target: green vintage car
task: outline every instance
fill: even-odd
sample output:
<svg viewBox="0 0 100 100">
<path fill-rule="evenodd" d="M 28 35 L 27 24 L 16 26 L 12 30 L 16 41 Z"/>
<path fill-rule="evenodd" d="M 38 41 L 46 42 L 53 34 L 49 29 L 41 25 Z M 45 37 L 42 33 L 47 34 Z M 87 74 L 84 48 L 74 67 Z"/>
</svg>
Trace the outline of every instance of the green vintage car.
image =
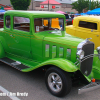
<svg viewBox="0 0 100 100">
<path fill-rule="evenodd" d="M 72 84 L 76 79 L 81 80 L 84 82 L 89 83 L 89 87 L 92 86 L 92 89 L 90 88 L 87 90 L 87 88 L 85 89 L 79 89 L 79 93 L 90 90 L 94 89 L 99 87 L 99 85 L 94 82 L 90 83 L 92 79 L 100 79 L 100 47 L 97 48 L 97 52 L 94 48 L 94 43 L 90 41 L 87 39 L 85 40 L 74 37 L 65 33 L 65 16 L 61 14 L 53 12 L 33 11 L 18 11 L 13 10 L 11 11 L 7 11 L 4 15 L 4 28 L 0 28 L 0 61 L 5 63 L 23 72 L 29 72 L 34 70 L 38 68 L 44 69 L 46 73 L 45 76 L 45 82 L 48 89 L 53 95 L 58 96 L 63 96 L 69 93 L 71 89 Z M 93 87 L 94 85 L 95 83 L 95 87 Z"/>
</svg>

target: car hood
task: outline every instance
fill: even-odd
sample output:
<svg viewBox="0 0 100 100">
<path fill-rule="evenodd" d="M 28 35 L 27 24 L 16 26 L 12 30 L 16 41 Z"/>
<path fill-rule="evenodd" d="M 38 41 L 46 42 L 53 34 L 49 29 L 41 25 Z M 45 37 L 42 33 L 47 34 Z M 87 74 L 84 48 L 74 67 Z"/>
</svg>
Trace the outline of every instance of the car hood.
<svg viewBox="0 0 100 100">
<path fill-rule="evenodd" d="M 68 34 L 65 34 L 65 36 L 53 36 L 53 34 L 52 34 L 48 36 L 46 36 L 44 37 L 44 41 L 46 41 L 54 43 L 66 45 L 71 46 L 75 46 L 73 47 L 77 48 L 78 44 L 83 41 L 85 40 L 83 39 L 81 39 L 77 37 L 72 36 Z"/>
</svg>

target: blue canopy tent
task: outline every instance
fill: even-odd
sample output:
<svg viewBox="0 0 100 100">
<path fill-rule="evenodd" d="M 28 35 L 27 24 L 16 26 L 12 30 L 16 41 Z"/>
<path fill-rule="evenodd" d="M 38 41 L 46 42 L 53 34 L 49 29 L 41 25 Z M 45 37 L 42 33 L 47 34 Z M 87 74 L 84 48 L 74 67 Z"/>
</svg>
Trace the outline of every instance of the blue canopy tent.
<svg viewBox="0 0 100 100">
<path fill-rule="evenodd" d="M 6 11 L 4 10 L 0 10 L 0 14 L 4 13 Z"/>
<path fill-rule="evenodd" d="M 77 16 L 81 14 L 75 13 L 77 14 L 73 14 Z"/>
<path fill-rule="evenodd" d="M 0 10 L 0 12 L 5 12 L 5 10 Z"/>
<path fill-rule="evenodd" d="M 84 15 L 83 16 L 87 14 L 85 13 L 80 13 L 80 15 Z"/>
<path fill-rule="evenodd" d="M 97 8 L 93 10 L 87 12 L 87 14 L 100 14 L 100 8 Z"/>
</svg>

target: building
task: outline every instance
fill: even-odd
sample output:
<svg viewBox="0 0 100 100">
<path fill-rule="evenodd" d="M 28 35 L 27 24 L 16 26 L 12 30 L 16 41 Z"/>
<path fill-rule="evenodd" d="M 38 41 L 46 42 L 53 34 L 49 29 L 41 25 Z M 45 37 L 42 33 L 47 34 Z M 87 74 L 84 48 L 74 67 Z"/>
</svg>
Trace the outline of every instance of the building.
<svg viewBox="0 0 100 100">
<path fill-rule="evenodd" d="M 49 10 L 52 11 L 58 11 L 59 10 L 67 12 L 71 12 L 78 13 L 75 9 L 72 9 L 72 5 L 71 4 L 76 1 L 70 0 L 54 0 L 60 3 L 62 5 L 57 6 L 59 5 L 53 5 L 54 6 L 56 7 L 52 9 L 52 5 L 51 6 L 50 4 L 50 9 Z M 44 10 L 42 11 L 48 10 L 48 9 L 48 5 L 45 5 L 45 8 L 41 8 L 41 7 L 40 3 L 44 1 L 47 1 L 45 0 L 31 0 L 31 3 L 29 7 L 29 10 Z M 11 6 L 10 0 L 0 0 L 0 4 L 7 5 L 7 6 Z"/>
<path fill-rule="evenodd" d="M 10 6 L 5 5 L 1 4 L 0 5 L 0 10 L 12 10 L 12 7 Z"/>
<path fill-rule="evenodd" d="M 7 6 L 11 6 L 10 0 L 0 0 L 0 4 L 7 5 Z"/>
<path fill-rule="evenodd" d="M 72 9 L 72 5 L 71 4 L 76 1 L 68 0 L 54 0 L 60 3 L 62 5 L 58 5 L 54 4 L 56 5 L 51 5 L 50 3 L 49 8 L 49 10 L 52 11 L 56 11 L 60 10 L 66 12 L 70 12 L 79 13 L 74 9 Z M 41 5 L 42 2 L 47 0 L 33 0 L 31 3 L 31 5 L 29 7 L 30 10 L 42 10 L 43 11 L 48 10 L 48 4 Z M 55 8 L 52 8 L 52 6 L 55 6 Z M 33 7 L 32 5 L 33 3 Z M 45 7 L 42 7 L 43 6 Z"/>
</svg>

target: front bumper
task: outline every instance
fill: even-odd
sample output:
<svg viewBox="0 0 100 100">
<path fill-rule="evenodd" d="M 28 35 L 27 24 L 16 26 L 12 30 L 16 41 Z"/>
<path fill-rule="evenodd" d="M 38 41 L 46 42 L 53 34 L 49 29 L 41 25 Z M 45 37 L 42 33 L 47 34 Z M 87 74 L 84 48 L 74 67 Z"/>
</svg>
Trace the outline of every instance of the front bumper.
<svg viewBox="0 0 100 100">
<path fill-rule="evenodd" d="M 78 94 L 80 94 L 94 90 L 100 88 L 100 84 L 95 82 L 91 82 L 91 83 L 79 89 L 78 90 Z"/>
</svg>

